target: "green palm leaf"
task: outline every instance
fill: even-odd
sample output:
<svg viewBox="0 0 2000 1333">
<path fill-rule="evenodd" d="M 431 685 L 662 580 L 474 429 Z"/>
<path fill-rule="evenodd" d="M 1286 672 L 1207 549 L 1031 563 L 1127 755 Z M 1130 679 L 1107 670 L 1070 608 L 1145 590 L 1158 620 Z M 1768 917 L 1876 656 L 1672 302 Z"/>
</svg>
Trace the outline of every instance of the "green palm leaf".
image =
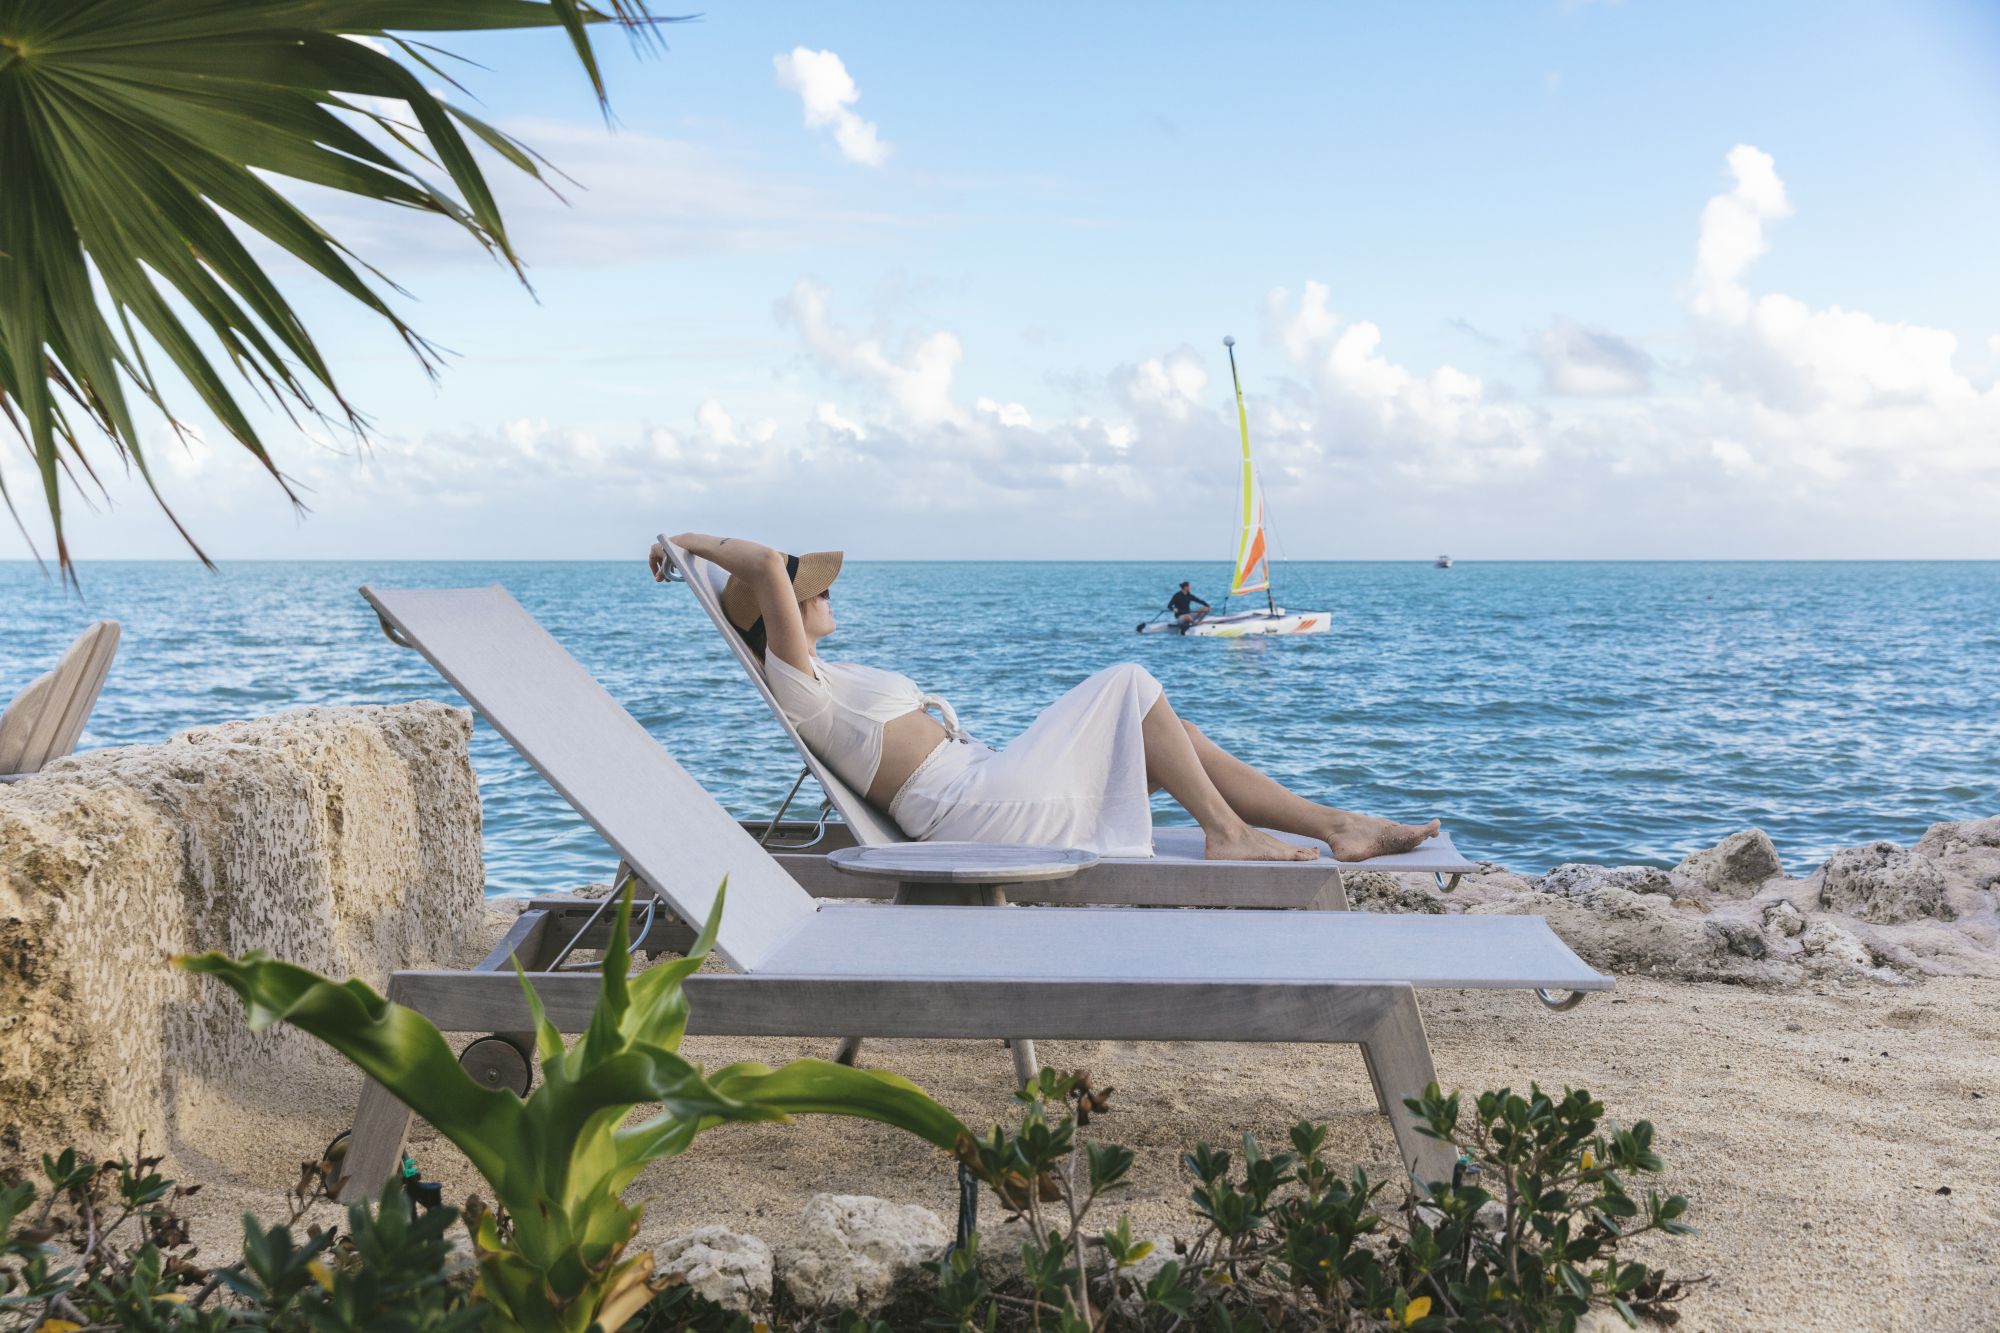
<svg viewBox="0 0 2000 1333">
<path fill-rule="evenodd" d="M 644 0 L 442 0 L 0 0 L 0 411 L 31 454 L 63 572 L 74 579 L 63 523 L 64 488 L 97 483 L 90 442 L 104 441 L 172 516 L 153 479 L 133 415 L 136 399 L 185 429 L 148 352 L 298 501 L 239 399 L 245 387 L 301 424 L 312 421 L 366 437 L 367 420 L 341 391 L 314 338 L 239 235 L 258 233 L 383 320 L 432 374 L 436 352 L 388 303 L 397 289 L 266 180 L 280 176 L 435 215 L 464 230 L 519 276 L 522 267 L 471 141 L 539 181 L 542 163 L 526 146 L 427 91 L 423 76 L 448 78 L 426 46 L 394 34 L 562 26 L 603 105 L 604 86 L 587 27 L 613 21 L 644 43 L 658 34 Z M 22 522 L 3 480 L 0 501 Z"/>
</svg>

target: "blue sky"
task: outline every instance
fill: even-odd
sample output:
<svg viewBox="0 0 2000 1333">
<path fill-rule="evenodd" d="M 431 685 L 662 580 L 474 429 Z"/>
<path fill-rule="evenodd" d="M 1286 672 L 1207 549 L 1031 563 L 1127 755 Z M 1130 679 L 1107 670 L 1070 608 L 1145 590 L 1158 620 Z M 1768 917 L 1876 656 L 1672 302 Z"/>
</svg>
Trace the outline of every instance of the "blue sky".
<svg viewBox="0 0 2000 1333">
<path fill-rule="evenodd" d="M 858 558 L 1214 558 L 1227 543 L 1233 424 L 1220 336 L 1235 333 L 1281 551 L 1298 558 L 2000 557 L 2000 263 L 2000 7 L 1965 3 L 1547 4 L 1021 8 L 717 4 L 650 59 L 603 41 L 617 126 L 607 131 L 559 38 L 546 32 L 454 39 L 481 107 L 585 185 L 562 207 L 519 180 L 501 192 L 536 289 L 532 298 L 446 225 L 300 190 L 306 205 L 412 291 L 404 311 L 457 357 L 433 387 L 385 333 L 295 272 L 288 285 L 378 434 L 364 458 L 272 425 L 280 461 L 312 492 L 303 522 L 231 447 L 158 446 L 163 487 L 218 557 L 631 557 L 658 528 L 738 531 L 792 547 L 841 546 Z M 116 485 L 108 512 L 76 514 L 71 545 L 84 557 L 176 556 L 178 542 L 133 486 Z M 0 557 L 27 554 L 19 534 L 0 529 Z"/>
</svg>

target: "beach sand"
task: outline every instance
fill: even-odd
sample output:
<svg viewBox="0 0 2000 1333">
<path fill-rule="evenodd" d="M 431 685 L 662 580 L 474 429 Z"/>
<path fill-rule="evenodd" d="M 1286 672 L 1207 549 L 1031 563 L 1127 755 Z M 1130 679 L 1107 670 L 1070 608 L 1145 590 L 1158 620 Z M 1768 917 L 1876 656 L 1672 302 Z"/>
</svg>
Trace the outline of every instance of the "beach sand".
<svg viewBox="0 0 2000 1333">
<path fill-rule="evenodd" d="M 1451 1088 L 1587 1086 L 1619 1121 L 1653 1120 L 1667 1168 L 1664 1188 L 1688 1194 L 1697 1237 L 1648 1245 L 1645 1255 L 1680 1277 L 1708 1276 L 1681 1305 L 1685 1330 L 1969 1329 L 1989 1326 L 2000 1303 L 2000 981 L 1946 977 L 1901 987 L 1870 983 L 1782 991 L 1621 978 L 1616 992 L 1555 1015 L 1521 994 L 1430 991 L 1422 1000 L 1441 1079 Z M 1042 1042 L 1043 1064 L 1089 1070 L 1098 1086 L 1114 1086 L 1113 1109 L 1085 1133 L 1138 1151 L 1132 1182 L 1101 1214 L 1107 1226 L 1124 1209 L 1140 1234 L 1194 1234 L 1178 1155 L 1200 1138 L 1231 1147 L 1245 1129 L 1272 1145 L 1302 1116 L 1330 1122 L 1329 1160 L 1390 1176 L 1394 1146 L 1353 1047 Z M 704 1136 L 686 1157 L 650 1168 L 634 1191 L 648 1202 L 643 1243 L 716 1222 L 781 1245 L 812 1192 L 860 1193 L 927 1205 L 950 1221 L 955 1205 L 954 1171 L 943 1155 L 881 1125 L 818 1118 L 783 1126 L 727 1127 Z M 182 1087 L 170 1169 L 206 1187 L 193 1201 L 197 1237 L 208 1255 L 235 1254 L 242 1211 L 282 1217 L 284 1191 L 350 1113 L 357 1080 L 331 1063 L 318 1076 L 232 1089 Z M 979 1129 L 1009 1113 L 1010 1061 L 997 1042 L 870 1041 L 863 1063 L 909 1076 Z M 828 1042 L 690 1038 L 685 1053 L 704 1065 L 830 1054 Z M 463 1158 L 422 1125 L 409 1148 L 455 1202 L 478 1186 Z M 981 1221 L 998 1222 L 989 1196 Z"/>
</svg>

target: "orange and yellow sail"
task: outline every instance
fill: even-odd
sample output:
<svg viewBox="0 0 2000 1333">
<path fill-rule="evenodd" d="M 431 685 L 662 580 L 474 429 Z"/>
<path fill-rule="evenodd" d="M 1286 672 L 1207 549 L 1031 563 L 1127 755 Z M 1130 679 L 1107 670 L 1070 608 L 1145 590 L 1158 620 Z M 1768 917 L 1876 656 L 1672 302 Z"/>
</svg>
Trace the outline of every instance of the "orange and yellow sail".
<svg viewBox="0 0 2000 1333">
<path fill-rule="evenodd" d="M 1236 397 L 1241 441 L 1240 518 L 1239 539 L 1230 592 L 1231 596 L 1267 589 L 1269 584 L 1263 498 L 1253 466 L 1244 400 L 1233 354 L 1233 340 L 1229 340 L 1229 354 Z"/>
</svg>

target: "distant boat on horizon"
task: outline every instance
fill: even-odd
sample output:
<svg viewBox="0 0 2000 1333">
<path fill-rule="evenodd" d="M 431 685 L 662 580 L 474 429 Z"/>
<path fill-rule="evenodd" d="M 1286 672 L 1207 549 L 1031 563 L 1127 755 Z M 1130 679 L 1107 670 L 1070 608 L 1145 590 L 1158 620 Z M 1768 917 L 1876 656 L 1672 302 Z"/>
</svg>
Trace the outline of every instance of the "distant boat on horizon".
<svg viewBox="0 0 2000 1333">
<path fill-rule="evenodd" d="M 1452 567 L 1453 562 L 1451 556 L 1442 554 L 1436 557 L 1433 563 L 1435 568 L 1444 569 L 1448 569 Z"/>
</svg>

